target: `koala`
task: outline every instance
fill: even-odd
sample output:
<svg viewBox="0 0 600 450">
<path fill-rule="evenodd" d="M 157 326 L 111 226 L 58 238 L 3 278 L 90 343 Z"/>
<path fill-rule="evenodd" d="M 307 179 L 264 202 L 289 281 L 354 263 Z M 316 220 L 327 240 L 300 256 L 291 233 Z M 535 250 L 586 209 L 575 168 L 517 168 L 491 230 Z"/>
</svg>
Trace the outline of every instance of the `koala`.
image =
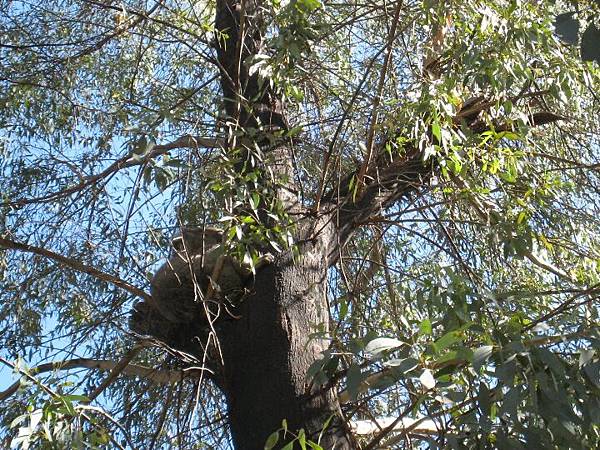
<svg viewBox="0 0 600 450">
<path fill-rule="evenodd" d="M 215 228 L 186 227 L 181 230 L 181 234 L 173 239 L 172 244 L 175 253 L 156 273 L 151 281 L 151 294 L 156 300 L 161 315 L 171 322 L 190 322 L 198 319 L 199 315 L 206 315 L 202 301 L 216 302 L 231 301 L 239 297 L 245 285 L 253 273 L 250 266 L 241 263 L 235 258 L 224 254 L 222 230 Z M 263 255 L 255 266 L 255 270 L 273 261 L 271 255 Z M 222 264 L 217 274 L 213 273 L 217 264 Z M 210 298 L 205 297 L 210 292 Z M 211 279 L 215 275 L 217 279 Z"/>
<path fill-rule="evenodd" d="M 223 232 L 216 228 L 196 228 L 188 227 L 182 229 L 180 235 L 172 240 L 173 254 L 151 279 L 151 294 L 154 300 L 151 304 L 146 301 L 139 302 L 134 305 L 129 319 L 129 328 L 140 335 L 152 336 L 176 350 L 191 354 L 201 359 L 204 351 L 202 345 L 206 340 L 206 334 L 208 330 L 207 311 L 214 314 L 214 320 L 223 320 L 233 316 L 223 312 L 222 304 L 236 305 L 252 275 L 251 267 L 224 253 Z M 255 270 L 273 261 L 273 255 L 267 254 L 262 256 L 255 265 Z M 211 280 L 216 265 L 223 263 L 216 280 Z"/>
</svg>

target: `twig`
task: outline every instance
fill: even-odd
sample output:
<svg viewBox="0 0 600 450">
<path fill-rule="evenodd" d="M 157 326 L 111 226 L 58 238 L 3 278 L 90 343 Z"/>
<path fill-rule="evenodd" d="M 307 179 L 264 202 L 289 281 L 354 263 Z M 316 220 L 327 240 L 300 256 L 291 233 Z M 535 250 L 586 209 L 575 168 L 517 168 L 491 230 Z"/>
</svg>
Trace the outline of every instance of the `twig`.
<svg viewBox="0 0 600 450">
<path fill-rule="evenodd" d="M 164 154 L 173 149 L 180 148 L 196 148 L 200 147 L 209 148 L 218 148 L 223 143 L 219 139 L 188 135 L 185 135 L 170 143 L 155 146 L 143 156 L 138 156 L 131 153 L 117 160 L 106 169 L 98 174 L 86 177 L 81 181 L 75 185 L 65 189 L 42 196 L 28 199 L 26 198 L 0 203 L 0 206 L 11 206 L 19 208 L 28 204 L 43 203 L 47 203 L 67 196 L 80 191 L 90 186 L 122 169 L 146 163 L 152 159 Z"/>
<path fill-rule="evenodd" d="M 365 158 L 359 170 L 357 177 L 357 185 L 359 190 L 362 190 L 363 179 L 368 171 L 373 154 L 375 128 L 377 124 L 379 115 L 379 107 L 385 83 L 385 79 L 392 56 L 392 46 L 395 39 L 399 21 L 399 16 L 403 1 L 398 1 L 395 9 L 394 16 L 387 44 L 387 49 L 381 71 L 376 95 L 373 102 L 372 116 L 367 136 L 367 149 Z"/>
</svg>

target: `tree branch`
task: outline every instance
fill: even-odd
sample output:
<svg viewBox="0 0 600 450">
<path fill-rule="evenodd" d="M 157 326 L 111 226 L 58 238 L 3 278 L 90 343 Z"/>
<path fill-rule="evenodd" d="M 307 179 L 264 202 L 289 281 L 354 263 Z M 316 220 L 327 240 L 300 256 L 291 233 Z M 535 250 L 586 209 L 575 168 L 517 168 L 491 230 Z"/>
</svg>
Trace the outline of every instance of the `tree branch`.
<svg viewBox="0 0 600 450">
<path fill-rule="evenodd" d="M 70 258 L 40 247 L 18 242 L 0 236 L 0 248 L 12 249 L 39 255 L 55 261 L 67 267 L 82 273 L 85 273 L 105 282 L 109 283 L 149 302 L 154 304 L 154 300 L 151 295 L 119 278 Z"/>
<path fill-rule="evenodd" d="M 88 398 L 92 401 L 106 389 L 129 365 L 131 361 L 144 347 L 144 344 L 140 345 L 136 345 L 121 358 L 111 370 L 108 376 L 103 380 L 101 384 L 88 395 Z"/>
<path fill-rule="evenodd" d="M 380 145 L 375 162 L 364 177 L 364 187 L 356 189 L 360 172 L 360 167 L 341 181 L 340 186 L 334 186 L 323 199 L 325 213 L 327 210 L 325 203 L 329 203 L 330 212 L 337 214 L 336 220 L 339 234 L 339 245 L 343 246 L 354 230 L 385 208 L 417 191 L 430 180 L 437 165 L 435 156 L 425 160 L 423 152 L 413 143 L 407 143 L 402 154 L 392 157 L 386 153 L 384 144 Z M 489 125 L 478 119 L 478 114 L 496 104 L 478 98 L 473 101 L 479 105 L 485 105 L 481 108 L 473 105 L 470 101 L 454 116 L 457 122 L 464 121 L 464 108 L 470 111 L 476 111 L 476 116 L 470 116 L 467 125 L 473 133 L 481 133 L 490 129 Z M 529 126 L 534 127 L 564 120 L 565 117 L 549 112 L 542 111 L 528 115 Z M 509 131 L 513 126 L 509 123 L 499 123 L 494 128 L 496 132 Z M 333 249 L 330 255 L 330 264 L 337 260 L 337 249 Z M 552 273 L 565 277 L 560 270 Z M 541 267 L 540 260 L 532 261 Z"/>
<path fill-rule="evenodd" d="M 210 369 L 196 367 L 188 369 L 176 370 L 161 370 L 139 365 L 127 363 L 123 368 L 119 366 L 124 361 L 101 360 L 82 358 L 76 358 L 63 361 L 42 364 L 33 368 L 28 372 L 31 374 L 39 374 L 52 371 L 67 370 L 78 368 L 93 369 L 103 371 L 111 371 L 110 379 L 112 374 L 118 369 L 120 373 L 129 376 L 137 376 L 148 380 L 156 384 L 170 384 L 179 382 L 187 378 L 198 378 L 202 371 Z M 5 390 L 0 392 L 0 402 L 12 396 L 24 384 L 22 380 L 18 380 Z"/>
<path fill-rule="evenodd" d="M 379 108 L 389 65 L 392 59 L 392 46 L 396 36 L 400 12 L 404 2 L 398 2 L 395 8 L 394 16 L 386 47 L 386 52 L 383 65 L 381 69 L 377 90 L 373 104 L 372 115 L 367 134 L 367 148 L 364 160 L 359 169 L 356 181 L 358 185 L 358 190 L 362 189 L 363 180 L 369 168 L 373 154 L 375 129 L 378 124 L 379 112 Z"/>
<path fill-rule="evenodd" d="M 39 197 L 28 199 L 20 199 L 12 201 L 0 203 L 0 206 L 10 206 L 19 208 L 28 204 L 41 203 L 47 203 L 67 196 L 80 191 L 90 186 L 122 169 L 144 164 L 157 157 L 177 148 L 217 148 L 224 144 L 220 139 L 188 135 L 185 135 L 172 142 L 154 146 L 143 155 L 138 155 L 130 153 L 116 161 L 103 171 L 98 174 L 85 177 L 77 184 L 68 188 Z"/>
<path fill-rule="evenodd" d="M 397 418 L 384 417 L 376 420 L 358 420 L 350 422 L 350 426 L 353 432 L 358 435 L 371 435 L 377 433 L 393 424 L 389 432 L 400 432 L 404 431 L 408 428 L 414 426 L 409 434 L 419 434 L 436 435 L 440 434 L 440 430 L 434 421 L 426 418 L 414 419 L 403 417 L 398 422 Z"/>
</svg>

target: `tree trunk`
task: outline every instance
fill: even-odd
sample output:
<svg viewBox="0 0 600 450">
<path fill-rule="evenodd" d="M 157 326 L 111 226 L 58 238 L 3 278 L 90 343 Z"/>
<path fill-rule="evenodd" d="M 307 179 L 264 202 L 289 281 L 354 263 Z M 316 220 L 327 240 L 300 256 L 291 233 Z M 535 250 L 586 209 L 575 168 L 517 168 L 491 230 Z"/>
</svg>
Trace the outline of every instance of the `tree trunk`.
<svg viewBox="0 0 600 450">
<path fill-rule="evenodd" d="M 265 147 L 265 158 L 275 181 L 266 177 L 259 182 L 267 184 L 284 208 L 305 218 L 297 227 L 298 256 L 293 258 L 290 251 L 279 255 L 273 263 L 259 270 L 254 281 L 249 287 L 253 293 L 244 297 L 235 312 L 239 319 L 229 320 L 222 318 L 215 322 L 223 363 L 215 379 L 227 399 L 230 426 L 236 449 L 262 449 L 269 435 L 281 428 L 283 419 L 292 433 L 303 429 L 307 437 L 327 449 L 353 449 L 351 434 L 342 418 L 339 404 L 333 387 L 314 386 L 306 377 L 307 371 L 329 345 L 322 337 L 329 331 L 329 313 L 326 288 L 329 255 L 336 240 L 333 221 L 319 221 L 297 204 L 292 166 L 292 153 L 286 141 L 272 145 L 270 138 L 275 130 L 285 132 L 287 125 L 281 99 L 269 88 L 269 83 L 260 83 L 256 74 L 250 76 L 244 62 L 260 52 L 264 30 L 263 12 L 266 7 L 261 0 L 216 0 L 216 44 L 224 101 L 224 126 L 232 130 L 228 149 L 240 159 L 238 171 L 248 170 L 243 148 Z M 158 337 L 172 347 L 201 356 L 197 336 L 202 340 L 207 331 L 206 320 L 199 319 L 191 323 L 172 323 L 145 304 L 138 305 L 132 317 L 132 329 Z M 293 439 L 292 434 L 280 439 L 278 446 Z M 171 306 L 182 302 L 181 298 L 169 299 Z M 265 135 L 264 140 L 255 137 L 258 130 Z M 244 141 L 255 140 L 249 147 L 244 147 Z M 322 332 L 316 339 L 310 336 L 318 331 Z M 265 213 L 265 225 L 270 220 Z"/>
<path fill-rule="evenodd" d="M 321 352 L 328 348 L 329 316 L 327 289 L 328 256 L 336 242 L 337 232 L 331 220 L 310 221 L 298 227 L 298 254 L 293 258 L 290 251 L 280 254 L 274 262 L 258 270 L 255 279 L 246 287 L 252 292 L 245 296 L 234 310 L 235 318 L 223 313 L 214 321 L 222 357 L 222 365 L 214 349 L 210 351 L 211 358 L 207 363 L 215 373 L 213 379 L 227 399 L 230 426 L 236 449 L 262 449 L 269 435 L 281 428 L 284 419 L 289 430 L 296 433 L 303 429 L 307 438 L 319 443 L 325 449 L 353 449 L 351 434 L 341 416 L 341 412 L 334 386 L 315 385 L 306 375 L 310 366 L 322 356 Z M 131 318 L 131 329 L 139 333 L 154 336 L 173 349 L 194 355 L 200 361 L 203 357 L 202 343 L 207 342 L 208 324 L 202 314 L 188 322 L 172 322 L 155 310 L 149 302 L 136 305 Z M 194 301 L 185 293 L 193 289 L 182 289 L 172 297 L 164 296 L 159 299 L 174 310 L 179 306 Z M 285 438 L 281 434 L 280 443 L 292 441 L 293 436 L 289 433 Z"/>
<path fill-rule="evenodd" d="M 323 198 L 318 215 L 297 204 L 295 179 L 292 167 L 292 150 L 284 139 L 273 144 L 274 131 L 285 133 L 287 126 L 283 102 L 270 87 L 268 82 L 260 83 L 256 74 L 250 75 L 244 63 L 261 51 L 264 26 L 262 0 L 216 0 L 216 47 L 223 91 L 224 125 L 231 130 L 227 151 L 239 159 L 238 172 L 248 171 L 248 154 L 256 147 L 264 148 L 262 159 L 275 179 L 260 180 L 285 208 L 298 219 L 296 240 L 299 255 L 293 259 L 290 251 L 279 255 L 273 263 L 259 270 L 250 288 L 253 292 L 245 297 L 234 312 L 240 319 L 226 320 L 222 317 L 215 324 L 224 365 L 216 370 L 215 380 L 227 399 L 230 427 L 236 449 L 262 449 L 269 435 L 281 428 L 283 419 L 292 433 L 303 429 L 307 437 L 325 449 L 349 449 L 357 447 L 342 417 L 334 386 L 315 386 L 306 377 L 307 371 L 329 345 L 324 338 L 329 332 L 329 311 L 326 292 L 328 267 L 336 258 L 338 248 L 358 225 L 390 201 L 408 195 L 430 172 L 431 166 L 423 166 L 418 150 L 413 149 L 397 161 L 385 161 L 385 171 L 370 174 L 369 180 L 380 181 L 362 189 L 360 198 L 345 201 L 339 198 L 349 189 L 343 186 Z M 155 336 L 174 348 L 202 357 L 199 342 L 206 342 L 207 322 L 201 318 L 189 323 L 172 323 L 143 303 L 132 315 L 132 329 Z M 293 436 L 289 434 L 278 443 L 292 441 Z M 172 298 L 169 304 L 174 306 L 182 298 Z M 268 214 L 264 214 L 264 224 L 269 225 Z M 213 366 L 218 366 L 218 357 L 213 357 Z M 318 337 L 310 337 L 319 331 Z"/>
<path fill-rule="evenodd" d="M 332 234 L 331 226 L 320 230 L 314 240 L 301 244 L 301 255 L 294 260 L 288 253 L 258 272 L 251 295 L 245 299 L 239 311 L 241 319 L 223 324 L 218 331 L 224 362 L 224 378 L 223 387 L 228 401 L 231 429 L 236 449 L 262 449 L 268 436 L 281 427 L 284 418 L 289 429 L 296 432 L 302 428 L 310 439 L 317 441 L 325 423 L 332 418 L 319 443 L 325 449 L 341 449 L 352 448 L 349 435 L 340 416 L 340 408 L 333 390 L 311 385 L 306 378 L 307 370 L 327 347 L 327 342 L 320 337 L 310 338 L 311 333 L 328 331 L 329 315 L 326 293 L 327 255 Z"/>
</svg>

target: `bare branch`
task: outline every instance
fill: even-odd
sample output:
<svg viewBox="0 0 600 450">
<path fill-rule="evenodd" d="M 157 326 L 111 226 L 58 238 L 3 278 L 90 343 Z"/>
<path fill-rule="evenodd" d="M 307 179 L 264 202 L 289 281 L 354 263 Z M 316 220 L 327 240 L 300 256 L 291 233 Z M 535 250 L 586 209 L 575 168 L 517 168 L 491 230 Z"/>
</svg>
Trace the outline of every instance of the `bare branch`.
<svg viewBox="0 0 600 450">
<path fill-rule="evenodd" d="M 82 263 L 76 260 L 43 248 L 15 241 L 0 236 L 0 248 L 12 249 L 35 254 L 48 258 L 76 271 L 90 275 L 100 280 L 104 281 L 152 303 L 155 301 L 149 294 L 142 290 L 113 275 L 101 271 L 95 268 Z"/>
<path fill-rule="evenodd" d="M 177 148 L 216 148 L 222 145 L 222 141 L 219 139 L 188 135 L 185 135 L 170 143 L 153 146 L 148 152 L 143 155 L 129 154 L 121 158 L 116 161 L 103 171 L 95 175 L 85 177 L 77 184 L 68 188 L 39 197 L 28 199 L 22 199 L 1 203 L 0 206 L 11 206 L 19 208 L 28 204 L 41 203 L 47 203 L 67 196 L 80 191 L 117 172 L 123 169 L 144 164 L 157 157 Z"/>
<path fill-rule="evenodd" d="M 393 427 L 389 430 L 392 432 L 404 431 L 408 428 L 414 426 L 411 433 L 418 434 L 438 435 L 440 432 L 439 428 L 432 420 L 425 418 L 418 419 L 404 418 L 398 421 L 394 418 L 387 417 L 374 420 L 363 420 L 351 421 L 350 425 L 353 432 L 358 435 L 371 435 L 381 431 L 383 429 L 388 427 L 393 423 Z"/>
<path fill-rule="evenodd" d="M 94 391 L 89 394 L 88 399 L 93 400 L 105 390 L 129 365 L 131 361 L 145 346 L 142 344 L 140 345 L 136 345 L 122 357 L 111 370 L 109 374 L 106 378 Z"/>
<path fill-rule="evenodd" d="M 170 384 L 179 382 L 187 378 L 199 378 L 202 371 L 210 369 L 196 367 L 188 369 L 174 370 L 161 370 L 134 364 L 127 364 L 121 370 L 119 366 L 124 361 L 101 360 L 82 358 L 77 358 L 63 361 L 42 364 L 31 369 L 28 374 L 37 374 L 61 370 L 68 370 L 78 368 L 93 369 L 103 371 L 111 371 L 110 379 L 112 375 L 117 370 L 124 375 L 144 378 L 156 384 Z M 19 380 L 5 390 L 0 392 L 0 402 L 13 395 L 23 385 L 23 381 Z"/>
</svg>

